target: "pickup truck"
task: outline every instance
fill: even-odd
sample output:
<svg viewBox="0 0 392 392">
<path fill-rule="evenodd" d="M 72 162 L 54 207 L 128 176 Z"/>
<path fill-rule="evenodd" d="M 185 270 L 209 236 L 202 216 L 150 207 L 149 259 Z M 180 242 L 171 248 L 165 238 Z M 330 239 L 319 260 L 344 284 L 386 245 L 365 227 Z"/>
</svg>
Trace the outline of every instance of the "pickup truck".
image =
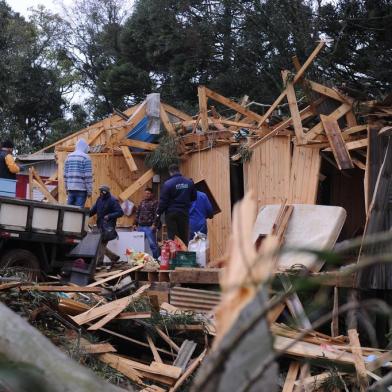
<svg viewBox="0 0 392 392">
<path fill-rule="evenodd" d="M 82 243 L 88 236 L 86 231 L 88 215 L 88 210 L 72 206 L 56 204 L 51 204 L 29 200 L 18 199 L 7 197 L 0 197 L 0 276 L 7 270 L 23 270 L 31 279 L 39 278 L 46 274 L 52 273 L 62 268 L 80 255 L 75 249 L 86 248 Z M 95 240 L 95 246 L 91 254 L 97 257 L 99 243 Z M 92 260 L 95 268 L 96 260 Z"/>
</svg>

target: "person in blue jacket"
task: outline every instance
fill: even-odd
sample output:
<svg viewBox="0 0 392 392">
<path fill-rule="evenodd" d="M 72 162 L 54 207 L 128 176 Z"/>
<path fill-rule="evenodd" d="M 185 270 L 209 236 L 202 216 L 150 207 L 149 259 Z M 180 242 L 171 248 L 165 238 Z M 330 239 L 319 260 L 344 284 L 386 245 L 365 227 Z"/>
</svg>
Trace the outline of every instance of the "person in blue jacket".
<svg viewBox="0 0 392 392">
<path fill-rule="evenodd" d="M 173 164 L 169 166 L 169 173 L 170 177 L 162 186 L 157 214 L 157 225 L 161 215 L 165 212 L 165 221 L 167 226 L 168 238 L 173 240 L 176 235 L 186 244 L 188 244 L 189 236 L 189 211 L 193 201 L 196 200 L 196 189 L 192 180 L 183 176 L 180 172 L 177 164 Z"/>
<path fill-rule="evenodd" d="M 190 240 L 194 235 L 195 233 L 200 232 L 207 235 L 207 219 L 212 219 L 213 215 L 213 208 L 211 203 L 207 195 L 203 192 L 197 190 L 197 196 L 196 200 L 192 204 L 190 211 L 189 221 L 190 227 Z"/>
<path fill-rule="evenodd" d="M 115 197 L 111 195 L 109 186 L 104 185 L 99 186 L 100 195 L 93 206 L 90 210 L 89 215 L 92 216 L 97 215 L 97 226 L 103 234 L 101 258 L 103 259 L 103 255 L 105 255 L 113 262 L 119 261 L 120 257 L 108 249 L 107 246 L 108 240 L 105 240 L 105 231 L 110 230 L 111 229 L 115 231 L 117 219 L 124 215 L 123 211 L 118 201 Z"/>
</svg>

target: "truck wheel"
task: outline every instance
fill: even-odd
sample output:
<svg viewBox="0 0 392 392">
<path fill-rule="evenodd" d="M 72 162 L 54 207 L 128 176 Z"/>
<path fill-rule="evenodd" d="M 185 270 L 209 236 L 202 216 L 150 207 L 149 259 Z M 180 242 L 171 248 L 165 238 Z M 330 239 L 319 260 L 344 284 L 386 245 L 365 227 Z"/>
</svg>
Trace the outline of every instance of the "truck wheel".
<svg viewBox="0 0 392 392">
<path fill-rule="evenodd" d="M 40 265 L 38 260 L 36 256 L 31 252 L 27 250 L 23 249 L 14 249 L 9 251 L 1 257 L 0 264 L 0 271 L 7 269 L 13 275 L 18 275 L 18 273 L 23 273 L 26 278 L 31 281 L 39 280 L 41 276 L 40 269 Z"/>
</svg>

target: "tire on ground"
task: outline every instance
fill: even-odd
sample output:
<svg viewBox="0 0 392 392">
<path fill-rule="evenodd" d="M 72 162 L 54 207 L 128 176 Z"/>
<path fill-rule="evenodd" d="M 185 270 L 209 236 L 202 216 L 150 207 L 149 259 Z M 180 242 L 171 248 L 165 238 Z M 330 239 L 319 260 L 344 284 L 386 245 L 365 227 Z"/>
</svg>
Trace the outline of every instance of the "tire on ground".
<svg viewBox="0 0 392 392">
<path fill-rule="evenodd" d="M 6 269 L 10 270 L 11 274 L 15 273 L 16 274 L 21 273 L 25 273 L 28 280 L 39 280 L 41 276 L 40 269 L 40 264 L 36 256 L 31 252 L 27 250 L 23 249 L 11 249 L 2 256 L 0 260 L 0 270 L 2 273 Z"/>
</svg>

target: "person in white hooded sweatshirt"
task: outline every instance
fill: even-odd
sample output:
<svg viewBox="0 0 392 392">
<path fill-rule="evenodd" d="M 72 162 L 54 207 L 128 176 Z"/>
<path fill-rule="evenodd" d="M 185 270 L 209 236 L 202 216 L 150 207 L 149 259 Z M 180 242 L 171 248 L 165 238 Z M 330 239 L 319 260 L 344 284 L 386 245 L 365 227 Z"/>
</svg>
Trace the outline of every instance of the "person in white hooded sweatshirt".
<svg viewBox="0 0 392 392">
<path fill-rule="evenodd" d="M 92 192 L 92 182 L 93 184 L 91 159 L 88 155 L 89 147 L 85 140 L 81 139 L 76 142 L 75 151 L 69 154 L 65 162 L 64 169 L 64 177 L 65 187 L 68 197 L 67 204 L 78 206 L 84 208 L 87 197 L 91 196 Z"/>
</svg>

